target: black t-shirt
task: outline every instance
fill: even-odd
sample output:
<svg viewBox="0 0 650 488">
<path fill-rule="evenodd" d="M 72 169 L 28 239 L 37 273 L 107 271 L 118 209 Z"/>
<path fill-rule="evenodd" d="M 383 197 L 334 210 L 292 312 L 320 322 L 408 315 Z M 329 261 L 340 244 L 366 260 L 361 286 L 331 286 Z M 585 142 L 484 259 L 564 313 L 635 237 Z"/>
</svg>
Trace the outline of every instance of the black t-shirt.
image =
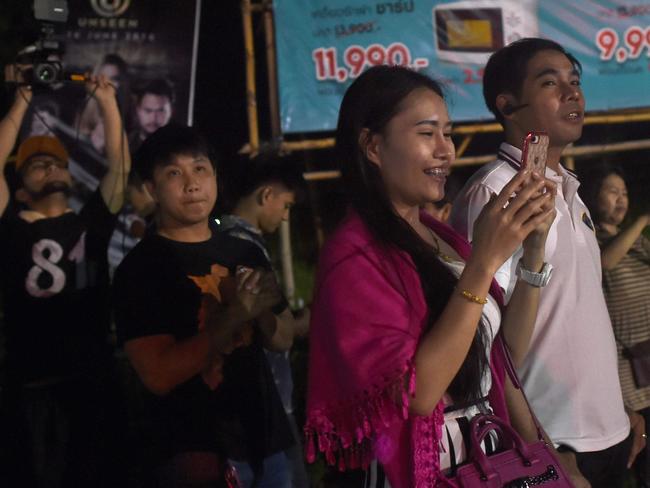
<svg viewBox="0 0 650 488">
<path fill-rule="evenodd" d="M 108 336 L 110 321 L 108 294 L 110 289 L 107 256 L 107 246 L 117 218 L 110 213 L 98 190 L 78 214 L 69 212 L 55 218 L 43 218 L 30 223 L 20 217 L 18 212 L 10 204 L 0 219 L 0 268 L 4 305 L 8 376 L 13 382 L 23 383 L 64 376 L 101 374 L 110 355 Z"/>
<path fill-rule="evenodd" d="M 212 390 L 198 374 L 162 397 L 143 391 L 144 407 L 138 422 L 142 429 L 140 433 L 149 463 L 160 463 L 175 453 L 194 450 L 217 451 L 237 460 L 246 460 L 258 466 L 264 457 L 287 448 L 293 443 L 291 432 L 257 333 L 250 345 L 238 348 L 226 357 L 223 367 L 223 382 Z M 263 267 L 266 263 L 264 256 L 252 244 L 214 232 L 210 240 L 198 243 L 181 243 L 156 235 L 147 236 L 128 254 L 116 271 L 113 291 L 118 339 L 121 344 L 135 338 L 161 334 L 172 334 L 178 342 L 197 334 L 201 291 L 190 277 L 210 275 L 216 263 L 233 273 L 236 266 Z"/>
</svg>

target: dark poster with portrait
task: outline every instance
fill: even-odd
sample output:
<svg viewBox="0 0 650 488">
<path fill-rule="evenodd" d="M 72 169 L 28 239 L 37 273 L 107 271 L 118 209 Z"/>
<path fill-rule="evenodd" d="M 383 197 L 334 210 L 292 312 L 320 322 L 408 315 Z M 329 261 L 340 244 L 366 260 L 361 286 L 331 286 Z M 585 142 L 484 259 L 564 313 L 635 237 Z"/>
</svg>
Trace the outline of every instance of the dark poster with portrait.
<svg viewBox="0 0 650 488">
<path fill-rule="evenodd" d="M 69 16 L 65 26 L 59 26 L 57 36 L 62 47 L 61 61 L 65 72 L 105 74 L 115 85 L 126 131 L 133 150 L 150 133 L 171 120 L 191 124 L 201 0 L 68 0 Z M 37 91 L 21 132 L 21 137 L 52 132 L 64 142 L 71 156 L 70 169 L 75 181 L 72 204 L 76 211 L 95 189 L 106 170 L 102 121 L 96 103 L 88 97 L 83 84 L 66 82 L 53 84 Z M 139 218 L 132 208 L 122 213 L 109 253 L 111 263 L 114 267 L 137 241 L 137 232 L 132 232 L 133 225 Z"/>
</svg>

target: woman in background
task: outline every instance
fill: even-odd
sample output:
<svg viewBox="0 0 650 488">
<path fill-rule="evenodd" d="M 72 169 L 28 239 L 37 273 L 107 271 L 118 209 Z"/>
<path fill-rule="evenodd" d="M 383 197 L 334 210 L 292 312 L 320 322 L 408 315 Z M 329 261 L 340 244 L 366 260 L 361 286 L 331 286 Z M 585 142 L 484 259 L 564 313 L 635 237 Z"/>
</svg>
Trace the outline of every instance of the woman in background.
<svg viewBox="0 0 650 488">
<path fill-rule="evenodd" d="M 581 179 L 581 194 L 592 215 L 601 249 L 603 273 L 603 286 L 617 344 L 620 382 L 626 407 L 642 415 L 647 427 L 650 423 L 650 386 L 639 386 L 635 380 L 627 349 L 650 339 L 650 240 L 642 234 L 650 223 L 650 212 L 648 208 L 625 227 L 621 227 L 629 210 L 628 192 L 623 171 L 620 167 L 604 164 L 591 169 Z M 634 465 L 640 487 L 650 487 L 650 454 L 646 448 L 638 457 Z M 638 416 L 629 415 L 632 423 L 641 421 Z M 633 449 L 640 450 L 643 446 L 636 445 Z"/>
</svg>

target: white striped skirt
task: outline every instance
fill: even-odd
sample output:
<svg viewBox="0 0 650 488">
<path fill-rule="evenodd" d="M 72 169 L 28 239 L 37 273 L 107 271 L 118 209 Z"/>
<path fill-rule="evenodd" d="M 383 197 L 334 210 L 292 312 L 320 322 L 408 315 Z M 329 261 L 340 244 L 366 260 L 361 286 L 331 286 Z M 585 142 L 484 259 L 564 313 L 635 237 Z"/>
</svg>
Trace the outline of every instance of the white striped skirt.
<svg viewBox="0 0 650 488">
<path fill-rule="evenodd" d="M 466 461 L 470 444 L 469 431 L 469 424 L 471 419 L 482 411 L 491 412 L 486 399 L 481 399 L 481 410 L 476 404 L 466 408 L 457 409 L 452 406 L 445 408 L 443 429 L 439 447 L 441 470 L 449 475 L 453 475 L 458 467 Z M 374 460 L 365 474 L 364 488 L 392 488 L 380 463 Z M 496 451 L 498 440 L 495 433 L 491 432 L 485 439 L 481 445 L 482 449 L 489 455 Z"/>
</svg>

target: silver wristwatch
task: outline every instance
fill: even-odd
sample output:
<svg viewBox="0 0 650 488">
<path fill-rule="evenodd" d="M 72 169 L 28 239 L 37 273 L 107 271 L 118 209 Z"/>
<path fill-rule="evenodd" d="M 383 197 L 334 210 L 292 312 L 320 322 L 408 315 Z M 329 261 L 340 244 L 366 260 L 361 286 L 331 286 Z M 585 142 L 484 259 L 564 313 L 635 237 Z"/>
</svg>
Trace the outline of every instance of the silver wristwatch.
<svg viewBox="0 0 650 488">
<path fill-rule="evenodd" d="M 546 262 L 544 264 L 540 272 L 534 272 L 524 268 L 522 265 L 522 261 L 520 260 L 517 265 L 516 270 L 517 277 L 530 285 L 539 288 L 547 285 L 551 277 L 553 269 L 552 265 Z"/>
</svg>

